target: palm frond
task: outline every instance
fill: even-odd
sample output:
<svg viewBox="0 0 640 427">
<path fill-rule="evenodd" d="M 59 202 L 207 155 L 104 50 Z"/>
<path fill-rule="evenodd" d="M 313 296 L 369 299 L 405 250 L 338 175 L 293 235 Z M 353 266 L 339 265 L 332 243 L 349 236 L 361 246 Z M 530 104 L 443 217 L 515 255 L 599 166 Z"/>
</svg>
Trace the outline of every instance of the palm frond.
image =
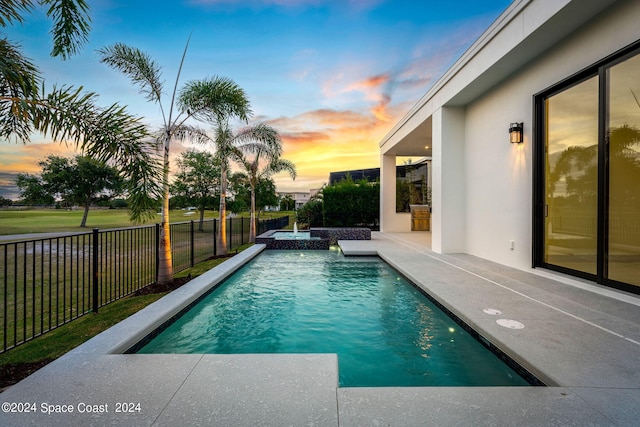
<svg viewBox="0 0 640 427">
<path fill-rule="evenodd" d="M 60 56 L 65 59 L 79 52 L 87 43 L 90 30 L 90 25 L 91 19 L 89 13 L 90 9 L 88 4 L 83 0 L 39 0 L 44 5 L 50 5 L 46 15 L 53 19 L 53 27 L 51 31 L 53 38 L 53 47 L 51 52 L 51 56 Z"/>
<path fill-rule="evenodd" d="M 145 95 L 148 100 L 154 102 L 160 102 L 163 89 L 162 75 L 160 66 L 147 54 L 136 48 L 130 47 L 122 43 L 115 44 L 98 50 L 100 57 L 100 61 L 121 72 L 132 80 L 134 84 L 140 87 L 140 92 Z"/>
<path fill-rule="evenodd" d="M 278 173 L 285 172 L 289 174 L 294 181 L 297 175 L 296 167 L 294 163 L 286 159 L 280 158 L 276 158 L 271 161 L 268 166 L 263 169 L 263 173 L 261 174 L 261 178 L 266 178 Z"/>
<path fill-rule="evenodd" d="M 162 171 L 155 144 L 141 120 L 127 113 L 124 107 L 114 104 L 106 108 L 99 107 L 96 103 L 97 97 L 94 93 L 83 93 L 82 88 L 65 87 L 55 88 L 49 94 L 42 93 L 37 100 L 21 100 L 25 113 L 29 116 L 25 119 L 33 124 L 34 128 L 60 142 L 70 142 L 87 154 L 99 161 L 108 162 L 118 168 L 129 183 L 128 191 L 131 198 L 131 216 L 134 221 L 140 221 L 149 216 L 150 210 L 155 208 L 155 200 L 161 192 L 157 183 Z"/>
<path fill-rule="evenodd" d="M 245 121 L 249 118 L 252 113 L 250 108 L 250 104 L 245 91 L 232 80 L 224 77 L 215 77 L 207 79 L 187 82 L 180 92 L 178 100 L 178 105 L 181 111 L 187 112 L 196 119 L 215 124 L 225 121 L 230 117 L 235 117 Z"/>
<path fill-rule="evenodd" d="M 176 95 L 178 87 L 178 84 L 184 63 L 190 40 L 191 36 L 190 35 L 185 46 L 181 59 L 175 81 L 173 90 L 172 95 L 169 113 L 168 124 L 171 125 L 173 115 L 173 111 L 175 104 Z"/>
<path fill-rule="evenodd" d="M 175 125 L 171 132 L 174 137 L 178 140 L 183 141 L 188 140 L 203 145 L 213 141 L 212 137 L 208 134 L 206 130 L 196 126 L 186 125 Z"/>
<path fill-rule="evenodd" d="M 15 22 L 22 23 L 24 20 L 22 16 L 23 13 L 30 12 L 33 7 L 33 4 L 31 0 L 0 0 L 0 26 L 4 27 Z"/>
<path fill-rule="evenodd" d="M 268 151 L 270 156 L 280 156 L 282 153 L 282 145 L 280 136 L 276 130 L 270 126 L 265 124 L 260 123 L 255 125 L 244 128 L 237 132 L 234 141 L 239 148 L 245 152 L 256 153 L 263 151 Z"/>
<path fill-rule="evenodd" d="M 13 139 L 25 142 L 29 140 L 32 129 L 32 125 L 28 119 L 28 113 L 23 100 L 37 97 L 40 78 L 38 69 L 30 60 L 22 54 L 20 46 L 12 43 L 6 39 L 0 39 L 0 138 L 8 140 Z"/>
</svg>

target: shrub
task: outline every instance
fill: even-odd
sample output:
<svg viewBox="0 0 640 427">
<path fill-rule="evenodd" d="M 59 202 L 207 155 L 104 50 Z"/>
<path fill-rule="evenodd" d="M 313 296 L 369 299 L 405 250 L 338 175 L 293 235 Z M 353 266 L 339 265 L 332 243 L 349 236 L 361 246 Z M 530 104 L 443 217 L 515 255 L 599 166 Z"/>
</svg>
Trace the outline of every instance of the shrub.
<svg viewBox="0 0 640 427">
<path fill-rule="evenodd" d="M 353 227 L 355 226 L 377 228 L 379 227 L 380 201 L 380 186 L 379 182 L 369 182 L 365 180 L 357 182 L 348 179 L 323 189 L 323 213 L 324 225 L 328 227 Z"/>
<path fill-rule="evenodd" d="M 296 220 L 303 228 L 314 227 L 319 227 L 323 226 L 323 202 L 320 200 L 311 200 L 304 205 L 296 212 Z"/>
</svg>

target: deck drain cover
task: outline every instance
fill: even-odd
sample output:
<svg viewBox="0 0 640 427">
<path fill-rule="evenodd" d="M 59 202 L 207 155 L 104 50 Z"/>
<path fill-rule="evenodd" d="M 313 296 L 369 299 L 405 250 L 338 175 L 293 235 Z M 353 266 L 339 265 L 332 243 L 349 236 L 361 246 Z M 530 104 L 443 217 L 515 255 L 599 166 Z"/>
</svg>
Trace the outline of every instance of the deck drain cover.
<svg viewBox="0 0 640 427">
<path fill-rule="evenodd" d="M 498 315 L 502 314 L 502 312 L 496 309 L 488 308 L 486 308 L 482 311 L 485 313 L 491 315 Z"/>
<path fill-rule="evenodd" d="M 522 329 L 526 326 L 520 322 L 514 320 L 506 319 L 498 319 L 496 322 L 501 326 L 512 329 Z"/>
</svg>

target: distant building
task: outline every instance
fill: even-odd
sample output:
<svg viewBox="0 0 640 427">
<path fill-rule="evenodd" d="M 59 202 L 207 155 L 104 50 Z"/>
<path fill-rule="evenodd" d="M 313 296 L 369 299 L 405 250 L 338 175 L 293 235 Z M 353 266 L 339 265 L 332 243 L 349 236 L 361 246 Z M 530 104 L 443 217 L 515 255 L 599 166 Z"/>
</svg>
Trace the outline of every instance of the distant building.
<svg viewBox="0 0 640 427">
<path fill-rule="evenodd" d="M 409 212 L 411 204 L 426 205 L 430 205 L 431 169 L 431 157 L 424 157 L 413 163 L 410 161 L 402 165 L 396 165 L 396 212 Z M 365 179 L 370 182 L 380 181 L 380 168 L 370 168 L 368 169 L 360 169 L 347 171 L 331 172 L 329 176 L 329 185 L 331 185 L 347 179 L 348 175 L 355 182 Z"/>
<path fill-rule="evenodd" d="M 368 168 L 366 169 L 358 169 L 346 171 L 330 172 L 329 177 L 329 185 L 332 185 L 343 180 L 346 180 L 349 175 L 353 181 L 358 181 L 365 179 L 370 182 L 380 181 L 380 168 Z M 428 167 L 426 166 L 429 162 L 431 158 L 423 158 L 413 163 L 405 164 L 396 166 L 396 178 L 406 178 L 409 171 L 409 173 L 425 165 L 425 175 Z"/>
<path fill-rule="evenodd" d="M 295 204 L 295 209 L 297 210 L 309 201 L 311 197 L 311 192 L 277 192 L 279 199 L 286 198 L 284 197 L 290 196 L 294 200 Z"/>
<path fill-rule="evenodd" d="M 380 168 L 370 168 L 368 169 L 359 169 L 355 170 L 334 172 L 330 172 L 329 179 L 329 185 L 332 185 L 343 180 L 346 180 L 349 175 L 353 181 L 359 181 L 365 179 L 370 182 L 373 182 L 379 180 L 380 174 Z"/>
</svg>

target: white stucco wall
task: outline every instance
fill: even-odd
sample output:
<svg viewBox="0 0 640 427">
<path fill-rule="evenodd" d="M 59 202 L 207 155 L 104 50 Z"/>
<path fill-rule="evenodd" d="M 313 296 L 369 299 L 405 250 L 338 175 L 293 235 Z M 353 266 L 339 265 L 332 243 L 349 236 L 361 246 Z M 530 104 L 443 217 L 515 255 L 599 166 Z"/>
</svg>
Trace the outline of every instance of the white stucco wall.
<svg viewBox="0 0 640 427">
<path fill-rule="evenodd" d="M 380 160 L 381 172 L 380 225 L 381 230 L 388 232 L 407 232 L 411 231 L 410 213 L 396 212 L 396 159 L 395 155 L 389 154 L 381 154 Z"/>
<path fill-rule="evenodd" d="M 533 172 L 532 143 L 533 95 L 583 69 L 612 53 L 640 39 L 640 1 L 623 1 L 616 4 L 514 74 L 466 106 L 464 157 L 465 161 L 464 187 L 465 191 L 465 252 L 510 266 L 525 269 L 531 267 L 532 249 L 532 176 Z M 523 145 L 509 144 L 507 131 L 510 122 L 524 122 L 525 134 Z M 510 248 L 513 239 L 514 251 Z"/>
</svg>

